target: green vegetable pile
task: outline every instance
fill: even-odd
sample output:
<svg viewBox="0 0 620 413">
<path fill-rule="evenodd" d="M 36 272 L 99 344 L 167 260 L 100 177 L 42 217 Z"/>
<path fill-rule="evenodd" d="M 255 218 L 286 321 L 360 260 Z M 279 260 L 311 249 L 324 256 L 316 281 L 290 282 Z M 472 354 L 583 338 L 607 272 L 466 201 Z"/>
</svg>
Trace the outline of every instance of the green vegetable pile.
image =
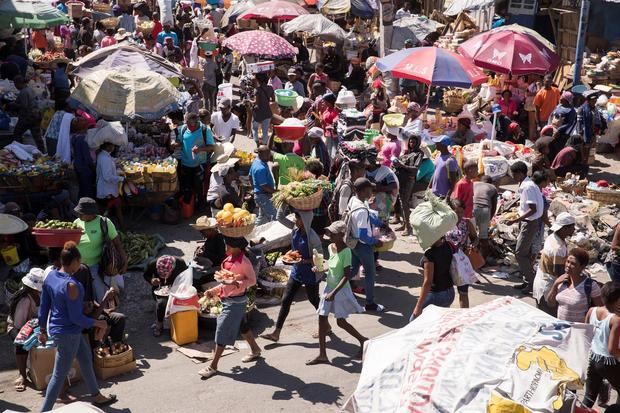
<svg viewBox="0 0 620 413">
<path fill-rule="evenodd" d="M 272 252 L 265 254 L 265 259 L 267 262 L 269 266 L 274 266 L 278 258 L 282 255 L 281 252 L 275 251 L 273 252 Z"/>
<path fill-rule="evenodd" d="M 157 254 L 157 239 L 152 236 L 144 234 L 139 234 L 130 232 L 126 233 L 121 232 L 120 235 L 121 242 L 126 253 L 129 267 L 140 263 Z"/>
<path fill-rule="evenodd" d="M 278 192 L 273 197 L 273 203 L 276 208 L 278 208 L 293 198 L 302 198 L 310 196 L 322 189 L 325 190 L 332 190 L 332 184 L 328 181 L 316 179 L 308 179 L 300 182 L 295 181 L 280 187 Z"/>
<path fill-rule="evenodd" d="M 271 267 L 272 268 L 267 268 L 263 270 L 259 274 L 259 278 L 263 279 L 270 282 L 279 283 L 284 283 L 288 282 L 288 277 L 287 272 L 279 268 L 275 268 Z"/>
<path fill-rule="evenodd" d="M 78 225 L 72 222 L 68 222 L 57 220 L 47 220 L 45 221 L 38 221 L 35 225 L 34 229 L 62 229 L 69 230 L 69 229 L 73 230 L 82 229 Z"/>
</svg>

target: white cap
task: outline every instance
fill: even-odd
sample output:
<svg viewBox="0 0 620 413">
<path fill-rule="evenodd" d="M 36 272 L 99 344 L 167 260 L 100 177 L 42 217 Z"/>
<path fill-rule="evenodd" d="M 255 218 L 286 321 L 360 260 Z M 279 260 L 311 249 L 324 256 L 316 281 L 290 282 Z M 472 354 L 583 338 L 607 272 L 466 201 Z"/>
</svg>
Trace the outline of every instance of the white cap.
<svg viewBox="0 0 620 413">
<path fill-rule="evenodd" d="M 570 214 L 571 213 L 565 212 L 561 212 L 556 218 L 554 223 L 551 227 L 551 232 L 555 232 L 566 226 L 573 225 L 576 223 L 575 217 Z"/>
</svg>

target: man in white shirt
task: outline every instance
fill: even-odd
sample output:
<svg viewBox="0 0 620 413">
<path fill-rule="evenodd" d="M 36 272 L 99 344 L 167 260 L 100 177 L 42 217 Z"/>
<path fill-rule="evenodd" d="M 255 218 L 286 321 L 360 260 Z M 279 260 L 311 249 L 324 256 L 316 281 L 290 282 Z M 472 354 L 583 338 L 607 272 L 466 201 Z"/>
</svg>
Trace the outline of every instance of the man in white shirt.
<svg viewBox="0 0 620 413">
<path fill-rule="evenodd" d="M 119 184 L 124 181 L 124 177 L 118 175 L 115 161 L 111 154 L 115 150 L 115 145 L 106 141 L 101 147 L 98 156 L 97 154 L 96 172 L 97 199 L 105 205 L 106 212 L 114 211 L 120 227 L 123 228 L 123 219 L 119 193 Z"/>
<path fill-rule="evenodd" d="M 234 143 L 235 137 L 240 128 L 240 120 L 231 110 L 232 103 L 230 99 L 226 98 L 221 100 L 218 106 L 219 111 L 213 113 L 211 117 L 212 132 L 216 141 Z"/>
<path fill-rule="evenodd" d="M 513 164 L 510 168 L 513 176 L 519 183 L 519 218 L 505 224 L 510 225 L 520 223 L 515 253 L 520 271 L 525 283 L 514 287 L 521 290 L 525 294 L 531 294 L 533 286 L 534 274 L 533 266 L 535 257 L 532 254 L 532 246 L 540 230 L 540 221 L 543 215 L 544 205 L 543 195 L 539 188 L 527 175 L 528 170 L 526 164 L 520 161 Z"/>
</svg>

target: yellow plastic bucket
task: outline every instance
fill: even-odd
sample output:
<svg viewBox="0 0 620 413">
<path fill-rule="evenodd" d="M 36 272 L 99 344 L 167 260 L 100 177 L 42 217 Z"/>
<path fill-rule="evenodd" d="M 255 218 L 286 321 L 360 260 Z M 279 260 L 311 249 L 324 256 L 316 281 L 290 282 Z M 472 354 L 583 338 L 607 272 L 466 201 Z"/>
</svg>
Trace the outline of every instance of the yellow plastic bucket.
<svg viewBox="0 0 620 413">
<path fill-rule="evenodd" d="M 198 338 L 198 315 L 197 311 L 181 311 L 183 312 L 178 312 L 171 315 L 171 338 L 177 345 L 181 345 L 196 342 Z"/>
<path fill-rule="evenodd" d="M 10 245 L 0 250 L 0 253 L 5 263 L 10 266 L 15 265 L 19 263 L 19 257 L 16 246 L 12 245 Z"/>
</svg>

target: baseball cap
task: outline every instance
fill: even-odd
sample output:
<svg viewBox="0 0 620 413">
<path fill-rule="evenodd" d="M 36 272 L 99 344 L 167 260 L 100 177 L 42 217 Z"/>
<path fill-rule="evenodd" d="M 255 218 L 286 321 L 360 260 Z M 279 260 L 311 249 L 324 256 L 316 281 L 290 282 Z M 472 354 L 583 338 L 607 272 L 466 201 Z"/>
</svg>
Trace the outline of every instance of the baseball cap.
<svg viewBox="0 0 620 413">
<path fill-rule="evenodd" d="M 562 228 L 569 225 L 574 225 L 576 222 L 575 217 L 570 214 L 571 213 L 566 212 L 562 212 L 557 216 L 555 221 L 553 225 L 551 226 L 551 230 L 552 232 L 556 232 Z"/>
<path fill-rule="evenodd" d="M 451 138 L 449 136 L 445 135 L 439 135 L 441 136 L 434 137 L 432 140 L 433 142 L 437 144 L 441 144 L 445 146 L 451 146 L 452 144 Z"/>
</svg>

